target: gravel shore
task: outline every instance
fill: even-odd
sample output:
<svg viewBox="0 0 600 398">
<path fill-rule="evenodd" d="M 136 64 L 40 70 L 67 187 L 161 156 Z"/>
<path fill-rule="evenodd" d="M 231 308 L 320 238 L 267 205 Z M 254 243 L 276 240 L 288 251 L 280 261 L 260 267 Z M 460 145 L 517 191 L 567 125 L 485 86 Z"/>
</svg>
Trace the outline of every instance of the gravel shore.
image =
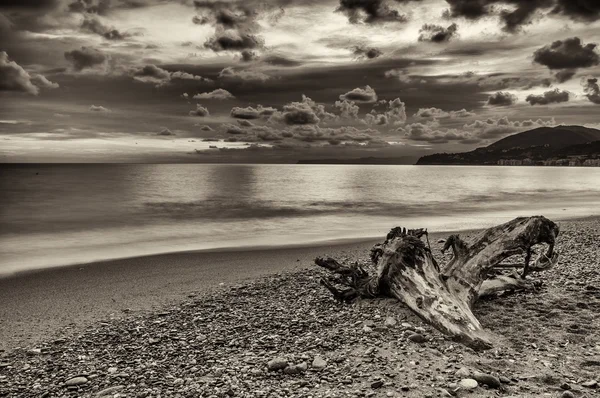
<svg viewBox="0 0 600 398">
<path fill-rule="evenodd" d="M 557 248 L 561 256 L 558 266 L 539 277 L 545 281 L 541 291 L 497 298 L 477 304 L 476 314 L 486 328 L 496 336 L 494 349 L 480 353 L 449 341 L 394 300 L 370 300 L 351 305 L 338 304 L 318 282 L 323 271 L 313 267 L 275 274 L 249 282 L 227 284 L 208 294 L 189 295 L 186 299 L 152 312 L 128 312 L 35 346 L 0 352 L 0 397 L 390 397 L 589 397 L 598 396 L 600 372 L 600 222 L 596 219 L 560 222 L 561 231 Z M 348 259 L 366 261 L 367 251 L 359 253 L 346 252 Z M 441 244 L 432 238 L 432 249 L 438 254 Z"/>
</svg>

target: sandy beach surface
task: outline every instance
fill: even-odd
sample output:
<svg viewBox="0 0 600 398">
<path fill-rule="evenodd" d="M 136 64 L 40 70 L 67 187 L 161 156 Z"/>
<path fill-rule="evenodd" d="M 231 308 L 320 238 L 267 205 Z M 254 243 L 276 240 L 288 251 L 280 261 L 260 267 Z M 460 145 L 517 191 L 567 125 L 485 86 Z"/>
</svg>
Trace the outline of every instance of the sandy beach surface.
<svg viewBox="0 0 600 398">
<path fill-rule="evenodd" d="M 119 317 L 130 311 L 148 311 L 185 298 L 190 294 L 206 294 L 220 288 L 222 283 L 228 285 L 276 273 L 296 271 L 310 266 L 316 256 L 326 253 L 341 255 L 366 252 L 376 242 L 372 241 L 354 241 L 350 242 L 335 242 L 313 246 L 217 251 L 187 252 L 172 253 L 97 262 L 86 264 L 40 270 L 0 278 L 0 350 L 8 350 L 20 347 L 27 347 L 71 329 L 75 330 L 99 320 Z"/>
<path fill-rule="evenodd" d="M 562 256 L 557 267 L 539 276 L 545 285 L 535 293 L 516 294 L 478 303 L 475 313 L 485 327 L 496 336 L 494 349 L 478 353 L 448 340 L 393 300 L 370 300 L 351 305 L 338 304 L 318 282 L 323 272 L 310 264 L 315 256 L 327 254 L 343 259 L 364 261 L 373 242 L 359 242 L 312 247 L 209 253 L 180 253 L 98 263 L 29 273 L 0 280 L 0 396 L 19 397 L 428 397 L 458 396 L 481 397 L 597 397 L 600 377 L 600 223 L 597 218 L 562 222 L 557 248 Z M 432 250 L 438 254 L 441 244 L 436 243 L 441 235 L 431 235 Z M 477 387 L 464 384 L 464 379 L 478 379 Z M 269 368 L 287 368 L 270 372 Z"/>
</svg>

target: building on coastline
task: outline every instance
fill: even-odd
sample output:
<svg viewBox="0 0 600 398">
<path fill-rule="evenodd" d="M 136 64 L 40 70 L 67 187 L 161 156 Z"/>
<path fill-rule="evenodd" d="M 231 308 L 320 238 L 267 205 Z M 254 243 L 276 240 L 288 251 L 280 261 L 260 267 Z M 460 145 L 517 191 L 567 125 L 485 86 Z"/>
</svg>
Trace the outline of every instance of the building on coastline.
<svg viewBox="0 0 600 398">
<path fill-rule="evenodd" d="M 569 160 L 567 159 L 557 159 L 556 162 L 556 166 L 568 166 L 569 164 Z"/>
<path fill-rule="evenodd" d="M 600 158 L 596 158 L 598 159 L 587 159 L 583 162 L 583 166 L 592 167 L 600 167 Z"/>
<path fill-rule="evenodd" d="M 497 163 L 498 165 L 509 166 L 519 166 L 523 165 L 523 161 L 522 160 L 514 159 L 500 159 Z"/>
<path fill-rule="evenodd" d="M 542 166 L 562 166 L 577 167 L 581 166 L 588 167 L 600 167 L 600 158 L 594 158 L 586 159 L 582 157 L 568 157 L 570 158 L 551 159 L 535 161 L 529 158 L 521 160 L 519 159 L 501 159 L 497 161 L 497 165 L 506 166 L 531 166 L 535 165 Z"/>
</svg>

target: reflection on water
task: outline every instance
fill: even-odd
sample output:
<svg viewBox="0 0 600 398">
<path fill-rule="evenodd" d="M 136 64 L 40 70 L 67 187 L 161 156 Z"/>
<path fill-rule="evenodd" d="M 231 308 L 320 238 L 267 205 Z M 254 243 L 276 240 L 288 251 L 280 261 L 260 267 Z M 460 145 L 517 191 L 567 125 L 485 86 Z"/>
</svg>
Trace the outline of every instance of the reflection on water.
<svg viewBox="0 0 600 398">
<path fill-rule="evenodd" d="M 519 215 L 542 214 L 556 218 L 597 214 L 600 207 L 600 168 L 366 166 L 360 165 L 205 165 L 4 165 L 0 169 L 0 273 L 18 270 L 161 252 L 242 246 L 307 243 L 333 239 L 383 236 L 390 227 L 397 225 L 443 230 L 481 227 L 504 221 Z"/>
</svg>

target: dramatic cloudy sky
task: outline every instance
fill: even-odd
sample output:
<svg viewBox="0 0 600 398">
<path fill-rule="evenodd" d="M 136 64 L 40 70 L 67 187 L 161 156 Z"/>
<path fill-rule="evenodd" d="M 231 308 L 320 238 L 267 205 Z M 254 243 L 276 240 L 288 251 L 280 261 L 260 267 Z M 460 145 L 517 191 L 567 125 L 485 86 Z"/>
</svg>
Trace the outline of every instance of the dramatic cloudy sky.
<svg viewBox="0 0 600 398">
<path fill-rule="evenodd" d="M 513 133 L 543 125 L 576 124 L 595 126 L 600 122 L 600 50 L 600 0 L 84 0 L 2 0 L 0 8 L 0 161 L 83 161 L 292 162 L 298 159 L 417 156 L 440 151 L 468 151 Z"/>
</svg>

